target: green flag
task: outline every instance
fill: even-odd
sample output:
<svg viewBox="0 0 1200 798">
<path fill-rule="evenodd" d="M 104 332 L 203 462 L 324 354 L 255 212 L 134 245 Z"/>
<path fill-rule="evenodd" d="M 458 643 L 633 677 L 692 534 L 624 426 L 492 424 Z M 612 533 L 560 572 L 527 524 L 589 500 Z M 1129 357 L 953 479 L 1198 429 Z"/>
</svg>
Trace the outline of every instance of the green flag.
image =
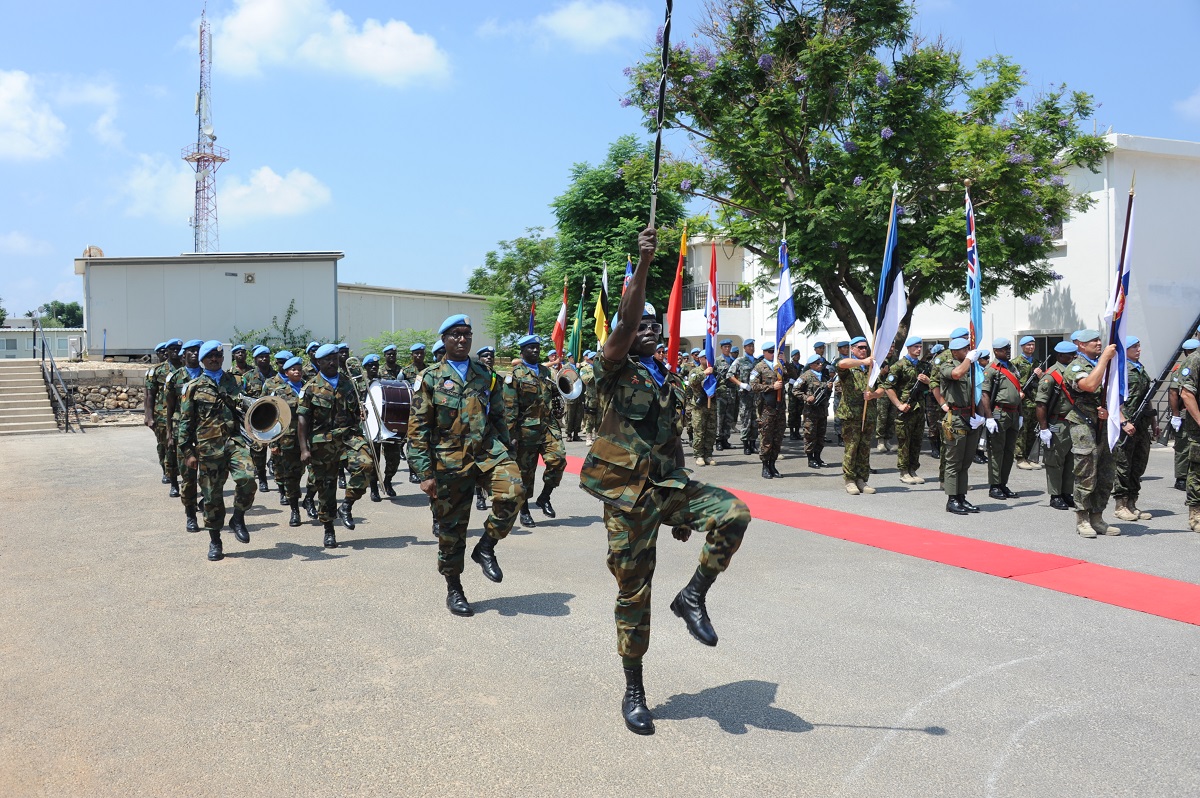
<svg viewBox="0 0 1200 798">
<path fill-rule="evenodd" d="M 571 332 L 568 341 L 567 347 L 568 351 L 577 365 L 581 361 L 581 345 L 584 320 L 584 305 L 586 294 L 586 278 L 585 276 Z"/>
</svg>

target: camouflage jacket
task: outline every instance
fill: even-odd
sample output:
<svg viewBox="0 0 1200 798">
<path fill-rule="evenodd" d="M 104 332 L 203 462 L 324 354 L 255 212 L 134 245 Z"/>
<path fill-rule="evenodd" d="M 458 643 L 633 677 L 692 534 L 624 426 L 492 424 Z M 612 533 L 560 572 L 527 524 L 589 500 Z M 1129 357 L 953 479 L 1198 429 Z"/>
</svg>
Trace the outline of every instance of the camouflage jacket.
<svg viewBox="0 0 1200 798">
<path fill-rule="evenodd" d="M 715 397 L 724 397 L 730 394 L 732 387 L 728 382 L 728 375 L 734 362 L 733 358 L 726 359 L 726 356 L 718 351 L 715 355 L 714 373 L 718 380 Z"/>
<path fill-rule="evenodd" d="M 1151 379 L 1141 364 L 1130 360 L 1127 364 L 1127 378 L 1128 396 L 1122 406 L 1123 411 L 1127 420 L 1132 421 L 1135 414 L 1151 388 Z M 1138 421 L 1137 428 L 1144 430 L 1150 426 L 1155 412 L 1154 406 L 1148 406 Z"/>
<path fill-rule="evenodd" d="M 584 460 L 580 483 L 584 490 L 607 504 L 626 511 L 633 508 L 648 484 L 672 488 L 683 488 L 688 483 L 689 473 L 684 467 L 680 436 L 683 430 L 684 388 L 677 375 L 667 372 L 662 386 L 657 385 L 646 366 L 632 356 L 613 362 L 600 354 L 594 363 L 599 403 L 600 422 L 596 439 Z"/>
<path fill-rule="evenodd" d="M 772 386 L 777 379 L 782 379 L 782 374 L 776 370 L 776 365 L 773 361 L 769 361 L 764 357 L 757 362 L 747 377 L 751 394 L 757 398 L 756 407 L 772 408 L 777 406 L 779 395 Z"/>
<path fill-rule="evenodd" d="M 351 356 L 341 368 L 340 366 L 340 371 L 349 375 L 354 378 L 361 378 L 363 375 L 361 364 L 358 358 Z"/>
<path fill-rule="evenodd" d="M 941 384 L 942 366 L 948 361 L 953 361 L 952 355 L 948 350 L 944 350 L 933 357 L 930 370 L 930 384 L 929 386 L 931 394 L 935 388 L 941 390 Z"/>
<path fill-rule="evenodd" d="M 729 368 L 729 376 L 733 376 L 741 382 L 749 382 L 751 374 L 755 369 L 756 363 L 760 361 L 752 356 L 747 355 L 743 353 L 733 360 Z"/>
<path fill-rule="evenodd" d="M 1176 372 L 1172 387 L 1177 388 L 1182 398 L 1182 392 L 1187 391 L 1200 401 L 1200 349 L 1185 358 Z M 1180 398 L 1180 407 L 1183 413 L 1182 428 L 1191 435 L 1200 434 L 1200 427 L 1195 422 Z"/>
<path fill-rule="evenodd" d="M 548 429 L 555 430 L 557 425 L 552 413 L 552 403 L 557 391 L 550 368 L 540 364 L 533 368 L 521 361 L 503 381 L 503 407 L 510 438 L 514 440 L 525 439 L 540 439 Z"/>
<path fill-rule="evenodd" d="M 869 374 L 867 368 L 863 366 L 849 368 L 838 368 L 839 382 L 842 386 L 841 400 L 836 413 L 836 417 L 843 420 L 853 419 L 857 420 L 862 418 L 864 405 L 863 392 L 869 389 L 868 380 Z M 873 418 L 875 411 L 875 402 L 868 403 L 867 418 Z"/>
<path fill-rule="evenodd" d="M 339 376 L 336 387 L 330 384 L 322 374 L 306 382 L 298 399 L 297 414 L 308 419 L 308 430 L 311 444 L 341 442 L 349 435 L 357 432 L 361 422 L 359 399 L 350 379 L 343 375 Z"/>
<path fill-rule="evenodd" d="M 585 364 L 579 368 L 579 373 L 584 386 L 583 398 L 586 407 L 591 408 L 595 407 L 597 403 L 597 394 L 595 380 L 594 367 L 589 364 Z"/>
<path fill-rule="evenodd" d="M 996 360 L 985 369 L 982 385 L 982 391 L 989 397 L 989 401 L 994 412 L 998 409 L 1008 412 L 1018 412 L 1022 403 L 1022 397 L 1020 389 L 1021 378 L 1009 365 Z M 1001 370 L 1002 368 L 1014 377 L 1017 382 L 1016 386 Z"/>
<path fill-rule="evenodd" d="M 935 376 L 946 404 L 950 405 L 951 411 L 954 415 L 964 418 L 968 418 L 974 414 L 974 405 L 971 400 L 970 393 L 971 386 L 970 377 L 970 368 L 960 379 L 955 379 L 950 375 L 959 364 L 952 356 L 943 358 L 939 366 L 935 358 L 934 370 L 931 374 L 931 386 L 934 382 Z M 939 358 L 944 353 L 939 353 Z"/>
<path fill-rule="evenodd" d="M 486 472 L 494 468 L 506 456 L 510 443 L 500 379 L 477 361 L 469 361 L 465 381 L 451 363 L 443 362 L 423 370 L 414 386 L 408 426 L 408 460 L 413 473 L 422 481 L 441 473 L 456 475 L 467 471 L 473 465 Z"/>
<path fill-rule="evenodd" d="M 380 364 L 379 375 L 381 379 L 390 380 L 398 380 L 403 378 L 404 371 L 398 362 L 394 366 L 385 361 Z"/>
<path fill-rule="evenodd" d="M 684 378 L 680 377 L 685 383 L 688 389 L 688 394 L 693 406 L 699 408 L 708 407 L 710 398 L 704 390 L 703 384 L 707 376 L 702 368 L 696 367 Z"/>
<path fill-rule="evenodd" d="M 244 376 L 250 372 L 255 370 L 255 363 L 251 360 L 247 360 L 245 368 L 234 362 L 228 371 L 230 372 L 239 383 Z"/>
<path fill-rule="evenodd" d="M 306 382 L 310 380 L 316 376 L 318 372 L 314 363 L 311 360 L 304 363 L 302 367 L 302 379 Z"/>
<path fill-rule="evenodd" d="M 883 382 L 883 386 L 895 392 L 898 401 L 902 404 L 909 403 L 913 390 L 917 384 L 917 379 L 920 367 L 920 361 L 911 361 L 906 354 L 900 357 L 898 361 L 893 365 Z"/>
<path fill-rule="evenodd" d="M 194 379 L 186 366 L 182 366 L 171 371 L 166 380 L 165 387 L 168 391 L 174 392 L 175 396 L 174 411 L 172 415 L 172 424 L 177 427 L 180 421 L 183 396 L 187 385 Z M 202 374 L 202 370 L 197 369 L 197 375 Z M 179 440 L 176 429 L 176 439 Z"/>
<path fill-rule="evenodd" d="M 244 375 L 241 379 L 241 387 L 244 394 L 256 398 L 265 394 L 264 383 L 278 375 L 274 372 L 268 377 L 264 378 L 259 370 L 255 368 Z"/>
<path fill-rule="evenodd" d="M 239 440 L 239 420 L 235 408 L 239 406 L 241 389 L 236 378 L 229 372 L 223 372 L 219 381 L 202 372 L 200 376 L 187 383 L 181 402 L 179 427 L 177 433 L 181 453 L 185 458 L 194 455 L 201 458 L 219 456 L 230 442 Z"/>
<path fill-rule="evenodd" d="M 1064 374 L 1065 387 L 1070 393 L 1073 405 L 1067 419 L 1073 424 L 1086 424 L 1094 430 L 1098 429 L 1098 409 L 1103 403 L 1103 383 L 1099 384 L 1093 392 L 1081 391 L 1078 385 L 1079 381 L 1091 373 L 1097 365 L 1080 353 L 1074 360 L 1065 367 Z"/>
<path fill-rule="evenodd" d="M 832 394 L 833 383 L 831 378 L 827 377 L 824 369 L 818 371 L 811 368 L 802 373 L 797 383 L 803 399 L 807 404 L 807 399 L 811 396 L 822 401 L 815 401 L 807 407 L 820 411 L 827 407 Z M 811 412 L 806 408 L 805 413 Z"/>
<path fill-rule="evenodd" d="M 1036 404 L 1046 405 L 1047 423 L 1055 423 L 1064 419 L 1070 411 L 1071 407 L 1070 401 L 1065 391 L 1054 378 L 1053 373 L 1064 378 L 1065 366 L 1055 363 L 1045 371 L 1039 381 L 1035 397 Z"/>
<path fill-rule="evenodd" d="M 146 390 L 154 390 L 154 400 L 152 412 L 154 420 L 158 422 L 166 420 L 166 402 L 168 391 L 167 380 L 175 369 L 168 359 L 147 371 L 146 380 Z"/>
<path fill-rule="evenodd" d="M 1023 352 L 1013 357 L 1011 361 L 1014 372 L 1017 376 L 1020 383 L 1024 386 L 1038 366 L 1026 357 Z M 1024 407 L 1029 408 L 1034 407 L 1037 385 L 1036 381 L 1029 397 L 1022 397 L 1022 403 Z"/>
<path fill-rule="evenodd" d="M 291 423 L 287 431 L 285 432 L 271 444 L 272 448 L 291 449 L 298 446 L 297 433 L 298 435 L 299 395 L 284 378 L 283 380 L 278 374 L 263 384 L 263 395 L 277 396 L 288 404 L 292 416 Z"/>
</svg>

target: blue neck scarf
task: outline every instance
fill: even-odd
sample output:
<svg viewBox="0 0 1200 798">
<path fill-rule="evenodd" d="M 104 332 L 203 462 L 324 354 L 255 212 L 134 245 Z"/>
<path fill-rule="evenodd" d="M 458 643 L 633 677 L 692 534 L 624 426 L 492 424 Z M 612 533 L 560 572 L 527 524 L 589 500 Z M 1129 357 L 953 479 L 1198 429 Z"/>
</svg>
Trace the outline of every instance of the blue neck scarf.
<svg viewBox="0 0 1200 798">
<path fill-rule="evenodd" d="M 459 361 L 447 360 L 448 363 L 457 371 L 459 375 L 465 382 L 467 370 L 470 362 L 469 360 Z"/>
<path fill-rule="evenodd" d="M 323 373 L 319 372 L 318 373 L 332 388 L 337 388 L 339 380 L 339 376 L 336 375 L 332 378 L 326 377 Z"/>
<path fill-rule="evenodd" d="M 1094 359 L 1088 356 L 1081 350 L 1077 353 L 1090 363 L 1094 367 L 1098 365 L 1098 359 Z"/>
<path fill-rule="evenodd" d="M 647 369 L 658 386 L 662 386 L 666 378 L 662 370 L 660 365 L 656 359 L 652 357 L 639 357 L 638 359 Z"/>
<path fill-rule="evenodd" d="M 919 361 L 919 360 L 906 353 L 904 356 L 910 363 L 915 366 Z"/>
<path fill-rule="evenodd" d="M 289 385 L 296 394 L 299 395 L 301 391 L 303 386 L 303 382 L 294 382 L 289 379 L 284 380 L 288 386 Z"/>
<path fill-rule="evenodd" d="M 203 370 L 199 367 L 195 368 L 184 366 L 189 375 L 191 379 L 196 379 L 200 375 Z"/>
<path fill-rule="evenodd" d="M 223 368 L 216 371 L 211 371 L 205 368 L 203 371 L 205 375 L 206 375 L 213 379 L 214 381 L 219 383 L 224 374 Z"/>
<path fill-rule="evenodd" d="M 525 361 L 522 357 L 522 363 L 535 373 L 539 371 L 539 367 L 538 364 Z"/>
<path fill-rule="evenodd" d="M 1137 361 L 1128 360 L 1129 365 L 1133 367 L 1138 370 L 1142 370 L 1143 368 L 1142 364 Z"/>
</svg>

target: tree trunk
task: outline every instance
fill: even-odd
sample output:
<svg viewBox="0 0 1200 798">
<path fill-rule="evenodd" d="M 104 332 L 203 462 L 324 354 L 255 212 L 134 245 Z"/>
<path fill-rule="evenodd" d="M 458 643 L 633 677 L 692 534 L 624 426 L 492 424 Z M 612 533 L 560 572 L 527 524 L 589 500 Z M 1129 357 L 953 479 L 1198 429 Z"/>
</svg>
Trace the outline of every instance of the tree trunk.
<svg viewBox="0 0 1200 798">
<path fill-rule="evenodd" d="M 865 335 L 850 303 L 843 292 L 841 286 L 831 278 L 821 280 L 819 284 L 830 307 L 851 337 Z"/>
</svg>

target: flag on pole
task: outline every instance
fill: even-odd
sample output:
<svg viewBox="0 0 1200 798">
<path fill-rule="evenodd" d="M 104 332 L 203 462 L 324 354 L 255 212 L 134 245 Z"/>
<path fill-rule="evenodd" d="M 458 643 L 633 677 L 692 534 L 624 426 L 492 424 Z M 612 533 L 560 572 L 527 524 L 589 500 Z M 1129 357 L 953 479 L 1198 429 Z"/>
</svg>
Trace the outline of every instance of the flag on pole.
<svg viewBox="0 0 1200 798">
<path fill-rule="evenodd" d="M 970 351 L 978 348 L 982 333 L 981 269 L 978 257 L 975 220 L 973 207 L 968 188 L 965 193 L 965 201 L 967 228 L 967 267 L 966 284 L 970 305 L 970 316 L 968 328 L 968 344 Z M 982 368 L 977 363 L 973 371 L 973 383 L 975 387 L 974 401 L 977 405 L 981 398 L 983 374 Z"/>
<path fill-rule="evenodd" d="M 555 348 L 560 356 L 564 354 L 565 348 L 567 317 L 568 313 L 567 306 L 568 299 L 566 278 L 564 276 L 564 285 L 562 303 L 553 329 L 551 338 Z"/>
<path fill-rule="evenodd" d="M 536 301 L 531 299 L 530 315 L 529 317 L 527 334 L 534 335 L 536 311 Z"/>
<path fill-rule="evenodd" d="M 706 328 L 705 351 L 708 365 L 715 368 L 715 347 L 716 337 L 720 329 L 717 284 L 717 268 L 716 245 L 714 240 L 712 244 L 710 270 L 705 310 Z M 702 384 L 708 396 L 713 395 L 709 390 L 710 385 L 715 389 L 717 381 L 714 373 L 708 376 Z"/>
<path fill-rule="evenodd" d="M 607 268 L 605 263 L 602 267 L 602 280 L 593 314 L 595 321 L 594 331 L 597 339 L 598 347 L 603 347 L 608 336 L 607 300 Z"/>
<path fill-rule="evenodd" d="M 666 322 L 668 342 L 667 351 L 667 365 L 669 370 L 673 372 L 677 371 L 680 339 L 680 329 L 682 305 L 683 279 L 683 269 L 687 254 L 687 232 L 685 223 L 681 237 L 680 249 L 675 278 L 669 300 Z"/>
<path fill-rule="evenodd" d="M 785 238 L 781 243 L 779 249 L 779 257 L 780 271 L 778 291 L 776 335 L 777 355 L 782 353 L 785 360 L 787 356 L 785 339 L 795 325 L 796 317 L 790 271 L 787 243 Z"/>
<path fill-rule="evenodd" d="M 873 327 L 875 332 L 872 348 L 872 364 L 869 375 L 869 386 L 874 387 L 882 366 L 887 357 L 907 306 L 907 300 L 901 267 L 894 257 L 898 234 L 897 219 L 896 187 L 894 185 L 883 261 L 877 295 L 877 304 Z"/>
<path fill-rule="evenodd" d="M 623 281 L 621 293 L 623 296 L 631 281 L 633 276 L 633 267 L 631 257 L 627 253 L 627 262 L 625 274 Z"/>
<path fill-rule="evenodd" d="M 581 293 L 577 308 L 567 349 L 577 365 L 581 359 L 583 326 L 584 322 L 584 305 L 586 294 L 586 278 L 585 276 L 581 289 Z"/>
<path fill-rule="evenodd" d="M 1106 395 L 1108 443 L 1111 451 L 1121 437 L 1121 406 L 1128 397 L 1125 312 L 1130 283 L 1133 235 L 1134 203 L 1134 192 L 1131 186 L 1129 197 L 1122 245 L 1113 295 L 1105 311 L 1104 321 L 1108 331 L 1108 343 L 1116 345 L 1116 354 L 1107 365 L 1104 381 Z"/>
</svg>

